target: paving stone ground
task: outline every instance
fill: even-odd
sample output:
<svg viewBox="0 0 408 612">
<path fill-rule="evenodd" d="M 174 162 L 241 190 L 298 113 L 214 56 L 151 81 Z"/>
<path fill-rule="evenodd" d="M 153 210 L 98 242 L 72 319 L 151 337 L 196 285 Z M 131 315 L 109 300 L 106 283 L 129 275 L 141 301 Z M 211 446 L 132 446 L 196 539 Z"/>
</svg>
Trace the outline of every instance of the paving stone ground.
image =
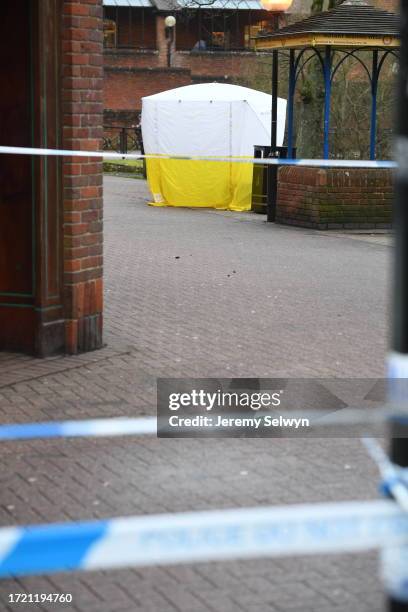
<svg viewBox="0 0 408 612">
<path fill-rule="evenodd" d="M 0 416 L 2 422 L 150 414 L 155 413 L 155 385 L 157 376 L 198 376 L 381 377 L 387 344 L 387 302 L 391 244 L 389 236 L 325 233 L 265 224 L 262 215 L 146 207 L 147 191 L 145 182 L 109 176 L 105 181 L 106 348 L 90 354 L 41 360 L 10 354 L 0 354 Z M 0 520 L 3 525 L 98 518 L 177 511 L 375 498 L 377 494 L 377 471 L 357 439 L 289 440 L 173 440 L 116 438 L 6 443 L 0 447 Z M 39 610 L 88 612 L 381 612 L 384 606 L 376 553 L 194 564 L 145 569 L 62 574 L 0 582 L 0 609 L 11 612 L 28 606 L 7 604 L 9 592 L 72 592 L 73 604 L 35 606 Z"/>
</svg>

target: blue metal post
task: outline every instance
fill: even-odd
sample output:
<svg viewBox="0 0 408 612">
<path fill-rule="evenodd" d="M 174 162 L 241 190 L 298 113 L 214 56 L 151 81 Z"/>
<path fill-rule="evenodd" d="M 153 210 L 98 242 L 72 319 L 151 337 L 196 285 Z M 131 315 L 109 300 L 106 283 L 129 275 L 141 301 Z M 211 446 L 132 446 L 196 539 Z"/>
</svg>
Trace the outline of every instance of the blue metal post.
<svg viewBox="0 0 408 612">
<path fill-rule="evenodd" d="M 370 135 L 370 160 L 375 160 L 376 156 L 376 143 L 377 121 L 377 103 L 378 81 L 378 51 L 374 49 L 373 54 L 372 72 L 371 83 L 371 91 L 372 99 L 371 112 Z"/>
<path fill-rule="evenodd" d="M 272 55 L 272 98 L 271 121 L 271 142 L 270 157 L 277 157 L 277 120 L 278 94 L 279 80 L 278 82 L 279 70 L 278 65 L 279 57 L 278 50 L 274 49 Z M 277 193 L 278 167 L 270 164 L 267 171 L 268 180 L 267 203 L 267 222 L 274 222 L 276 217 Z"/>
<path fill-rule="evenodd" d="M 289 88 L 288 95 L 288 150 L 287 157 L 292 159 L 293 153 L 293 140 L 294 106 L 294 99 L 296 83 L 295 51 L 296 50 L 290 50 Z"/>
<path fill-rule="evenodd" d="M 332 64 L 332 59 L 331 48 L 327 45 L 325 49 L 324 70 L 325 98 L 324 107 L 324 150 L 323 155 L 324 159 L 329 159 L 329 138 L 330 122 L 331 100 L 331 88 L 332 84 L 331 80 Z"/>
</svg>

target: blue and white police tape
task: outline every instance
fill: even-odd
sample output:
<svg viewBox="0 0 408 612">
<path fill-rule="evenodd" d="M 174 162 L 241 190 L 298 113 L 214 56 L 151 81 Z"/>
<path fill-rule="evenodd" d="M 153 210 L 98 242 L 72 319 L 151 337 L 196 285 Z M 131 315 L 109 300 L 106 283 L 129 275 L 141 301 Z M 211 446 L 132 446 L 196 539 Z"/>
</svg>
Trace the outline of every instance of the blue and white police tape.
<svg viewBox="0 0 408 612">
<path fill-rule="evenodd" d="M 114 418 L 47 422 L 11 424 L 0 425 L 0 441 L 49 438 L 92 437 L 141 435 L 157 435 L 157 417 L 118 417 Z M 311 428 L 329 428 L 334 426 L 343 427 L 355 425 L 372 425 L 385 424 L 395 419 L 402 423 L 408 423 L 408 413 L 406 409 L 358 409 L 349 408 L 327 413 L 322 411 L 290 412 L 280 412 L 281 419 L 309 419 Z M 256 411 L 244 415 L 240 413 L 237 417 L 252 415 L 258 417 L 268 416 L 272 414 Z M 232 412 L 228 412 L 229 417 L 234 416 Z M 162 429 L 166 428 L 163 422 Z"/>
<path fill-rule="evenodd" d="M 408 355 L 396 352 L 391 352 L 388 356 L 387 360 L 388 380 L 388 396 L 389 402 L 395 406 L 402 405 L 408 406 Z"/>
<path fill-rule="evenodd" d="M 89 437 L 119 436 L 132 435 L 156 435 L 157 431 L 157 421 L 156 417 L 123 418 L 115 418 L 84 420 L 31 423 L 23 424 L 9 424 L 0 426 L 0 441 L 25 439 L 50 438 Z"/>
<path fill-rule="evenodd" d="M 371 501 L 224 510 L 133 517 L 91 522 L 0 528 L 0 577 L 7 577 L 77 570 L 142 566 L 248 558 L 355 552 L 392 547 L 408 547 L 408 516 L 393 501 Z"/>
<path fill-rule="evenodd" d="M 404 354 L 396 352 L 390 352 L 387 358 L 388 377 L 391 382 L 394 379 L 408 379 L 408 354 Z"/>
<path fill-rule="evenodd" d="M 384 548 L 381 552 L 381 571 L 382 577 L 387 593 L 397 601 L 408 603 L 408 546 L 400 547 L 391 547 Z"/>
<path fill-rule="evenodd" d="M 251 158 L 250 157 L 242 158 L 218 156 L 200 156 L 137 154 L 138 153 L 119 153 L 104 151 L 67 150 L 59 149 L 1 146 L 0 146 L 0 154 L 16 154 L 42 156 L 94 157 L 106 159 L 169 159 L 222 162 L 233 163 L 248 163 L 266 165 L 287 165 L 348 168 L 374 168 L 378 169 L 391 168 L 398 168 L 397 163 L 393 161 L 351 160 L 317 159 Z"/>
<path fill-rule="evenodd" d="M 403 468 L 397 465 L 393 464 L 382 448 L 375 439 L 367 438 L 362 439 L 372 459 L 376 462 L 383 480 L 381 484 L 381 491 L 388 497 L 392 497 L 408 517 L 408 468 Z M 381 552 L 381 571 L 383 580 L 388 594 L 398 601 L 403 602 L 408 602 L 408 546 L 387 546 Z"/>
<path fill-rule="evenodd" d="M 408 513 L 408 468 L 404 468 L 392 463 L 384 451 L 375 439 L 369 438 L 363 438 L 362 441 L 371 457 L 377 465 L 383 480 L 381 484 L 381 492 L 387 496 L 393 497 L 404 511 Z"/>
</svg>

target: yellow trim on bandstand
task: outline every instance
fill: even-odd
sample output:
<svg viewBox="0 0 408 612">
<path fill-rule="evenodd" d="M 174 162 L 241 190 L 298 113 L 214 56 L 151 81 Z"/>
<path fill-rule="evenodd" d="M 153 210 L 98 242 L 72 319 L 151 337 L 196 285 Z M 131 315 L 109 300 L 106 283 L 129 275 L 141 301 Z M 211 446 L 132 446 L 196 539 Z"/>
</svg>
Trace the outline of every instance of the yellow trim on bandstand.
<svg viewBox="0 0 408 612">
<path fill-rule="evenodd" d="M 396 37 L 387 36 L 377 37 L 341 35 L 323 34 L 312 34 L 303 34 L 278 37 L 274 35 L 270 37 L 266 37 L 255 38 L 255 51 L 261 51 L 275 49 L 292 49 L 302 47 L 323 47 L 327 46 L 338 47 L 369 48 L 394 48 L 400 46 L 400 40 Z"/>
</svg>

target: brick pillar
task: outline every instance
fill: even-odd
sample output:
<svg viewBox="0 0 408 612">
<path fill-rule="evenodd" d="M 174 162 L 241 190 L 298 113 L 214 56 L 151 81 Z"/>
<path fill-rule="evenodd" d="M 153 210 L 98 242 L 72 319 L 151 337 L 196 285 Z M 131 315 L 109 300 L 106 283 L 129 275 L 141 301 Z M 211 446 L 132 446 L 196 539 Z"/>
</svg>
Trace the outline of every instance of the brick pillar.
<svg viewBox="0 0 408 612">
<path fill-rule="evenodd" d="M 102 162 L 94 158 L 74 158 L 64 158 L 63 170 L 64 184 L 64 303 L 66 352 L 71 353 L 99 348 L 102 344 L 103 275 L 103 235 Z M 62 65 L 63 148 L 77 150 L 102 150 L 103 99 L 103 17 L 102 0 L 63 0 Z"/>
<path fill-rule="evenodd" d="M 167 67 L 168 55 L 168 40 L 166 36 L 166 32 L 165 19 L 167 15 L 159 14 L 156 17 L 156 47 L 158 51 L 158 67 Z M 175 64 L 175 55 L 176 45 L 175 41 L 176 37 L 176 26 L 173 29 L 173 41 L 171 47 L 172 66 L 176 65 Z"/>
</svg>

